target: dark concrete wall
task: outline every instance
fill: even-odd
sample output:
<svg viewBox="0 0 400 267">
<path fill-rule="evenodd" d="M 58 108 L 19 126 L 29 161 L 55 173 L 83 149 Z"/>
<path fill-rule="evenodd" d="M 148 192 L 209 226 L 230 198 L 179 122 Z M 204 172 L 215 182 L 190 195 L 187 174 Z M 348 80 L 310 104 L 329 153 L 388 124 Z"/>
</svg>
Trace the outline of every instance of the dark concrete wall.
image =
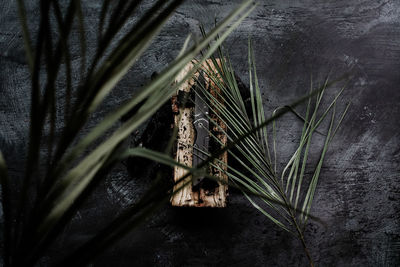
<svg viewBox="0 0 400 267">
<path fill-rule="evenodd" d="M 315 84 L 321 83 L 330 72 L 332 78 L 348 72 L 354 74 L 337 109 L 342 109 L 348 100 L 352 105 L 347 117 L 332 144 L 322 171 L 314 203 L 312 213 L 327 223 L 326 227 L 311 220 L 305 233 L 305 237 L 317 266 L 400 266 L 400 243 L 399 220 L 400 174 L 399 109 L 400 97 L 400 2 L 393 0 L 353 0 L 339 1 L 311 0 L 261 1 L 256 9 L 229 38 L 225 45 L 239 76 L 247 83 L 247 38 L 252 35 L 259 76 L 267 111 L 290 102 L 309 90 L 311 75 Z M 94 262 L 94 266 L 298 266 L 308 265 L 300 244 L 291 236 L 277 227 L 256 210 L 239 193 L 232 191 L 228 208 L 219 210 L 179 210 L 166 206 L 146 223 Z M 27 140 L 29 113 L 29 76 L 25 61 L 21 33 L 14 1 L 2 0 L 0 6 L 0 147 L 6 157 L 12 177 L 19 177 Z M 215 15 L 220 20 L 241 1 L 185 1 L 187 2 L 179 8 L 150 48 L 110 95 L 88 127 L 100 119 L 108 111 L 121 103 L 150 78 L 153 71 L 160 71 L 176 56 L 187 34 L 196 33 L 200 22 L 209 26 Z M 151 178 L 145 167 L 141 177 L 131 177 L 122 164 L 104 182 L 77 215 L 52 250 L 51 257 L 57 257 L 83 241 L 138 197 Z M 294 147 L 300 129 L 297 119 L 289 115 L 280 122 L 278 153 L 282 164 Z M 100 7 L 99 1 L 83 1 L 86 18 L 89 55 L 96 45 L 96 25 Z M 29 26 L 34 32 L 37 28 L 39 11 L 36 1 L 28 1 Z M 79 65 L 79 52 L 75 34 L 72 39 L 74 64 Z M 328 93 L 330 97 L 343 84 L 336 84 Z M 60 93 L 58 97 L 62 104 L 64 95 Z"/>
</svg>

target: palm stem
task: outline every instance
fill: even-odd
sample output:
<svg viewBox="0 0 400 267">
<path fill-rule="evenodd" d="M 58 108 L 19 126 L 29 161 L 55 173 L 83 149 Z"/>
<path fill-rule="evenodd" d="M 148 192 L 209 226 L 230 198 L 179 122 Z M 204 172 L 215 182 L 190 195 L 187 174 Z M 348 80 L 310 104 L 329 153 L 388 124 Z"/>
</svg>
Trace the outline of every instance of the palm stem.
<svg viewBox="0 0 400 267">
<path fill-rule="evenodd" d="M 280 185 L 279 188 L 279 192 L 281 195 L 281 197 L 283 200 L 287 210 L 294 225 L 298 235 L 297 236 L 301 242 L 302 246 L 307 257 L 310 263 L 310 267 L 314 267 L 314 264 L 310 253 L 305 241 L 304 236 L 302 230 L 298 224 L 295 214 L 295 210 L 292 209 L 292 207 L 288 201 L 286 195 Z"/>
<path fill-rule="evenodd" d="M 310 263 L 310 267 L 314 267 L 314 264 L 310 253 L 305 241 L 303 233 L 297 222 L 296 218 L 293 211 L 290 208 L 290 215 L 295 227 L 298 234 L 298 237 L 301 242 L 302 245 L 305 253 Z M 286 198 L 285 201 L 286 203 Z"/>
</svg>

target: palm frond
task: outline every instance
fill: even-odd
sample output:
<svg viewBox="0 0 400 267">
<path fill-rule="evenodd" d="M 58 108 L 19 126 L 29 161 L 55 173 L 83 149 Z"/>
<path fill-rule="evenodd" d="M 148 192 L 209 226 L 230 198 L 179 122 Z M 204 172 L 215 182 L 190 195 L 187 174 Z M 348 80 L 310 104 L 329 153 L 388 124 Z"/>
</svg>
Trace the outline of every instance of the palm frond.
<svg viewBox="0 0 400 267">
<path fill-rule="evenodd" d="M 142 123 L 148 119 L 176 90 L 186 79 L 192 76 L 196 69 L 195 68 L 181 80 L 173 86 L 168 86 L 156 94 L 151 95 L 134 116 L 117 130 L 112 136 L 87 156 L 63 178 L 55 188 L 49 192 L 49 201 L 55 197 L 59 199 L 59 204 L 54 206 L 43 223 L 43 227 L 47 229 L 47 223 L 51 223 L 52 219 L 59 216 L 69 206 L 90 180 L 94 173 L 93 169 L 99 162 L 107 158 L 107 153 L 126 137 Z M 183 67 L 193 56 L 198 51 L 206 45 L 209 41 L 204 41 L 199 44 L 201 46 L 193 48 L 188 55 L 182 57 L 165 72 L 160 74 L 148 87 L 157 89 L 156 85 L 162 86 L 168 80 L 175 77 L 177 71 Z M 132 107 L 131 105 L 126 105 L 111 114 L 112 118 L 108 117 L 104 120 L 104 124 L 110 125 L 122 115 Z M 204 59 L 216 49 L 229 33 L 229 29 L 221 38 L 220 42 L 214 43 L 206 54 Z M 131 102 L 135 103 L 150 95 L 151 91 L 146 88 L 141 92 L 145 92 L 143 97 L 135 97 Z M 103 125 L 99 124 L 100 127 L 92 131 L 93 135 L 98 135 L 102 133 Z M 228 22 L 226 21 L 221 24 L 217 30 L 220 30 Z M 87 171 L 93 171 L 91 175 L 86 176 Z M 80 178 L 78 186 L 73 182 Z M 235 12 L 232 17 L 241 11 L 240 9 Z M 240 18 L 234 25 L 241 22 Z M 60 195 L 61 192 L 65 192 L 66 195 Z M 80 146 L 81 150 L 87 146 Z M 71 186 L 77 190 L 71 190 Z M 87 144 L 93 140 L 91 138 Z M 215 31 L 214 35 L 219 31 Z"/>
<path fill-rule="evenodd" d="M 98 46 L 93 59 L 89 63 L 86 54 L 85 23 L 80 0 L 70 0 L 64 16 L 57 1 L 40 1 L 40 24 L 34 48 L 26 21 L 26 13 L 23 0 L 17 0 L 26 50 L 28 66 L 32 76 L 31 115 L 29 145 L 25 176 L 18 197 L 16 217 L 11 218 L 10 190 L 4 158 L 0 152 L 0 177 L 5 224 L 5 253 L 4 262 L 6 266 L 20 266 L 35 265 L 68 223 L 84 201 L 118 161 L 127 156 L 143 157 L 170 166 L 180 165 L 165 154 L 139 148 L 121 152 L 121 145 L 124 139 L 152 115 L 188 79 L 211 57 L 217 73 L 210 73 L 211 68 L 203 68 L 209 77 L 221 90 L 212 95 L 204 87 L 202 95 L 218 118 L 230 128 L 226 131 L 217 125 L 228 137 L 228 144 L 210 154 L 204 153 L 206 158 L 197 168 L 190 168 L 177 184 L 189 175 L 203 175 L 212 179 L 219 179 L 203 172 L 207 164 L 227 173 L 230 185 L 239 188 L 252 205 L 277 225 L 300 238 L 306 250 L 303 233 L 307 220 L 314 217 L 309 214 L 327 149 L 347 111 L 348 105 L 336 124 L 336 103 L 343 89 L 335 96 L 321 116 L 319 111 L 325 89 L 337 81 L 326 82 L 322 87 L 315 89 L 311 86 L 310 92 L 290 105 L 276 110 L 270 117 L 266 118 L 257 73 L 252 45 L 249 38 L 248 54 L 251 112 L 247 111 L 229 58 L 220 46 L 227 37 L 255 7 L 253 1 L 247 0 L 241 4 L 207 34 L 202 28 L 203 38 L 188 49 L 190 38 L 186 39 L 182 49 L 174 61 L 151 82 L 139 90 L 126 102 L 109 114 L 86 135 L 82 137 L 81 130 L 109 93 L 141 56 L 151 43 L 182 0 L 156 1 L 124 34 L 121 30 L 142 1 L 118 0 L 113 10 L 111 1 L 104 0 L 99 17 Z M 153 213 L 185 184 L 173 191 L 162 188 L 155 181 L 140 200 L 103 228 L 100 232 L 67 255 L 61 265 L 86 264 Z M 304 122 L 298 147 L 280 174 L 277 169 L 277 151 L 276 120 L 287 112 L 292 112 Z M 305 175 L 309 152 L 313 149 L 312 138 L 330 112 L 331 118 L 320 157 L 310 180 Z M 80 83 L 75 89 L 72 85 L 72 67 L 68 39 L 73 29 L 73 22 L 78 24 L 80 60 Z M 55 135 L 55 125 L 60 118 L 54 115 L 59 104 L 56 99 L 57 81 L 64 65 L 66 79 L 64 119 L 65 126 L 59 139 Z M 239 167 L 227 166 L 217 157 L 227 151 L 239 163 Z M 43 174 L 38 166 L 45 161 L 40 158 L 40 148 L 46 145 L 48 150 L 46 169 Z M 110 134 L 112 128 L 120 118 L 134 108 L 133 116 Z M 309 99 L 305 117 L 301 116 L 294 108 Z M 201 59 L 194 61 L 193 68 L 183 76 L 180 71 L 199 54 Z M 48 22 L 52 10 L 56 19 L 56 28 Z M 48 143 L 42 140 L 49 122 Z M 110 45 L 119 34 L 123 35 L 115 46 Z M 272 122 L 272 140 L 266 127 Z M 47 73 L 45 81 L 40 80 L 43 70 Z M 38 188 L 30 188 L 34 177 Z M 32 205 L 28 201 L 32 195 L 36 198 Z M 220 62 L 213 56 L 218 51 Z M 171 138 L 167 150 L 174 144 Z M 54 40 L 55 32 L 59 33 L 59 38 Z M 216 141 L 221 141 L 210 133 Z M 40 65 L 44 62 L 45 69 Z"/>
<path fill-rule="evenodd" d="M 347 112 L 348 105 L 337 123 L 335 119 L 335 110 L 336 104 L 345 87 L 340 90 L 321 114 L 321 104 L 327 88 L 337 81 L 330 82 L 327 78 L 323 85 L 315 91 L 311 84 L 310 93 L 300 99 L 308 101 L 306 112 L 304 117 L 294 109 L 300 102 L 277 109 L 273 113 L 269 119 L 265 119 L 265 115 L 260 87 L 258 81 L 252 44 L 249 38 L 248 51 L 250 104 L 251 102 L 250 114 L 244 106 L 244 100 L 238 88 L 233 69 L 228 57 L 220 49 L 218 56 L 221 63 L 217 73 L 206 72 L 220 90 L 218 98 L 214 97 L 203 88 L 199 87 L 206 99 L 211 110 L 220 115 L 220 119 L 228 126 L 228 131 L 224 132 L 231 144 L 227 152 L 238 162 L 239 167 L 228 166 L 226 173 L 232 182 L 244 190 L 244 194 L 254 207 L 281 228 L 297 236 L 301 240 L 312 265 L 311 257 L 305 245 L 303 233 L 311 208 L 322 166 L 329 144 Z M 303 126 L 299 140 L 299 145 L 279 175 L 277 168 L 277 148 L 276 119 L 288 111 L 292 112 L 303 121 Z M 305 172 L 308 165 L 308 157 L 311 150 L 319 149 L 311 142 L 314 133 L 318 131 L 319 127 L 331 112 L 331 118 L 327 134 L 321 134 L 325 139 L 320 158 L 311 178 L 306 177 Z M 267 125 L 272 121 L 272 140 L 268 133 Z M 261 198 L 261 204 L 259 198 L 260 194 L 269 198 Z M 223 82 L 219 82 L 218 75 L 222 76 Z M 270 151 L 271 143 L 273 158 Z M 301 203 L 301 209 L 297 208 Z M 212 136 L 217 142 L 217 138 Z"/>
<path fill-rule="evenodd" d="M 109 114 L 86 135 L 82 136 L 81 130 L 106 96 L 117 84 L 148 47 L 177 7 L 181 4 L 182 0 L 156 1 L 126 32 L 121 30 L 142 1 L 131 1 L 118 0 L 110 13 L 111 1 L 104 0 L 99 19 L 99 43 L 93 59 L 89 63 L 86 54 L 85 21 L 80 0 L 70 0 L 64 15 L 57 1 L 40 1 L 40 22 L 34 49 L 26 20 L 26 13 L 23 0 L 19 0 L 18 5 L 25 43 L 28 65 L 32 75 L 31 115 L 29 145 L 25 177 L 19 190 L 15 224 L 6 224 L 11 228 L 8 232 L 5 266 L 18 266 L 33 265 L 45 254 L 48 247 L 56 238 L 97 184 L 120 158 L 120 145 L 129 134 L 145 121 L 201 66 L 202 62 L 213 54 L 227 37 L 255 7 L 252 0 L 246 0 L 241 4 L 193 46 L 189 47 L 190 37 L 186 40 L 181 51 L 175 60 L 151 82 L 138 91 L 125 103 Z M 79 48 L 81 61 L 79 66 L 80 84 L 73 89 L 72 80 L 73 66 L 68 41 L 75 22 L 78 26 Z M 112 236 L 99 233 L 94 239 L 99 242 L 98 250 L 111 246 L 110 240 L 116 241 L 122 233 L 131 230 L 136 219 L 125 222 L 122 216 L 109 225 L 118 229 Z M 148 193 L 153 199 L 145 205 L 138 203 L 135 209 L 126 211 L 125 216 L 132 218 L 137 215 L 143 218 L 164 199 L 166 192 L 152 191 L 156 185 Z M 63 117 L 56 116 L 57 103 L 56 94 L 58 80 L 64 66 L 66 85 L 65 91 L 66 100 Z M 8 210 L 9 191 L 4 160 L 0 156 L 0 171 L 4 211 Z M 204 55 L 187 75 L 178 75 L 188 62 L 194 59 L 201 51 Z M 109 135 L 110 129 L 118 122 L 120 118 L 134 108 L 137 108 L 130 119 Z M 84 255 L 84 263 L 96 255 L 96 251 L 83 244 L 78 255 Z M 39 167 L 44 161 L 39 154 L 42 147 L 47 147 L 47 162 L 44 172 Z M 61 136 L 56 138 L 55 125 L 62 117 L 65 121 Z M 53 25 L 48 22 L 53 13 L 57 23 Z M 110 45 L 118 35 L 119 40 L 115 46 Z M 46 73 L 46 80 L 40 80 L 41 72 Z M 46 143 L 42 138 L 46 133 L 49 137 Z M 36 198 L 32 204 L 27 201 L 32 197 Z M 47 122 L 50 127 L 48 133 L 46 126 Z M 11 223 L 9 213 L 5 214 Z M 213 42 L 217 36 L 221 36 L 217 41 Z M 33 181 L 38 186 L 32 187 Z"/>
</svg>

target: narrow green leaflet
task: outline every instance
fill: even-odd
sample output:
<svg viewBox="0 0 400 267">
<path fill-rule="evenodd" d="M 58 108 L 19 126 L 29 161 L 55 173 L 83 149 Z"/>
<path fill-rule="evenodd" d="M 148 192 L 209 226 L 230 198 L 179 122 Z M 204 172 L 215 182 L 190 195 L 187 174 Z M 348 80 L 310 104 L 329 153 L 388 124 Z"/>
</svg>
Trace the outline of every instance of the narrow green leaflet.
<svg viewBox="0 0 400 267">
<path fill-rule="evenodd" d="M 137 22 L 128 26 L 128 32 L 122 32 L 123 27 L 142 1 L 119 0 L 115 4 L 108 0 L 104 0 L 99 19 L 99 42 L 93 59 L 87 56 L 86 24 L 81 0 L 70 0 L 64 10 L 57 1 L 40 1 L 40 23 L 38 34 L 30 35 L 27 23 L 27 16 L 23 0 L 18 0 L 18 5 L 29 68 L 32 74 L 32 104 L 30 144 L 26 173 L 21 192 L 17 197 L 19 201 L 14 229 L 8 229 L 5 233 L 6 246 L 5 250 L 6 266 L 11 262 L 15 265 L 33 265 L 45 254 L 48 247 L 72 217 L 71 212 L 75 212 L 84 195 L 89 192 L 92 184 L 102 178 L 110 162 L 114 162 L 115 154 L 121 143 L 130 133 L 151 116 L 186 80 L 190 78 L 206 59 L 212 55 L 227 37 L 256 6 L 252 0 L 243 1 L 240 5 L 193 46 L 189 47 L 190 38 L 186 39 L 182 49 L 175 60 L 151 82 L 142 88 L 125 103 L 109 114 L 86 135 L 79 139 L 82 128 L 104 99 L 149 46 L 165 23 L 182 0 L 155 1 Z M 72 75 L 75 71 L 70 52 L 74 49 L 69 41 L 75 29 L 78 34 L 79 46 L 77 50 L 80 54 L 80 80 L 77 86 L 72 81 Z M 56 94 L 60 73 L 65 66 L 66 81 L 65 94 L 66 103 L 63 116 L 56 116 L 57 104 Z M 0 170 L 5 220 L 9 217 L 7 201 L 9 198 L 5 163 L 1 156 L 0 161 Z M 189 73 L 175 82 L 177 74 L 202 51 L 202 56 Z M 121 117 L 134 108 L 138 108 L 130 119 L 119 127 L 110 135 L 109 130 L 118 123 Z M 38 167 L 43 161 L 40 157 L 41 146 L 46 146 L 48 153 L 46 168 L 43 174 Z M 55 132 L 56 122 L 64 117 L 66 126 L 59 139 Z M 43 136 L 46 132 L 47 117 L 50 121 L 49 139 L 42 142 Z M 28 202 L 31 193 L 37 196 L 32 206 Z M 39 183 L 35 188 L 31 187 L 32 177 Z M 46 73 L 47 81 L 40 80 L 40 73 Z M 32 48 L 31 37 L 37 38 L 34 42 L 37 48 Z M 54 15 L 57 24 L 49 23 Z M 10 254 L 8 249 L 16 249 L 14 254 Z M 153 202 L 155 207 L 160 202 Z M 116 46 L 111 45 L 115 39 Z M 13 225 L 5 224 L 6 228 Z M 12 247 L 7 240 L 12 241 Z M 76 22 L 77 30 L 73 27 Z"/>
<path fill-rule="evenodd" d="M 240 166 L 240 168 L 227 167 L 226 175 L 242 190 L 245 196 L 253 206 L 278 226 L 285 230 L 295 234 L 301 241 L 312 265 L 311 257 L 304 241 L 303 230 L 309 214 L 321 171 L 322 165 L 333 133 L 337 131 L 338 127 L 342 121 L 347 110 L 347 106 L 334 131 L 335 117 L 335 106 L 345 87 L 341 88 L 321 114 L 323 98 L 328 87 L 342 78 L 332 82 L 327 81 L 316 91 L 311 84 L 310 93 L 291 105 L 276 109 L 269 119 L 265 119 L 265 114 L 261 92 L 257 77 L 254 55 L 251 40 L 248 41 L 249 86 L 251 114 L 248 114 L 243 104 L 245 102 L 238 88 L 233 69 L 229 61 L 229 57 L 223 54 L 221 48 L 218 55 L 221 65 L 217 69 L 217 73 L 206 73 L 220 90 L 216 90 L 218 97 L 214 97 L 203 87 L 199 87 L 210 104 L 209 108 L 229 127 L 227 131 L 220 129 L 228 138 L 231 144 L 221 150 L 228 151 Z M 276 121 L 280 116 L 289 111 L 303 122 L 303 126 L 299 140 L 299 145 L 281 172 L 279 172 L 277 165 L 278 138 Z M 313 175 L 309 178 L 305 175 L 308 162 L 308 157 L 312 150 L 317 149 L 312 141 L 315 131 L 326 137 L 319 160 Z M 304 118 L 294 108 L 304 100 L 309 100 Z M 327 133 L 321 133 L 319 128 L 323 123 L 325 118 L 331 112 L 331 119 Z M 272 141 L 268 135 L 267 125 L 272 121 Z M 259 196 L 267 196 L 278 201 L 272 201 Z M 273 158 L 270 153 L 270 141 L 272 145 Z M 301 210 L 296 207 L 303 202 Z M 213 58 L 214 66 L 218 59 Z M 217 143 L 219 138 L 212 136 Z"/>
<path fill-rule="evenodd" d="M 150 117 L 175 91 L 180 84 L 188 78 L 192 76 L 194 72 L 206 58 L 210 56 L 230 33 L 254 8 L 254 6 L 248 10 L 227 30 L 222 34 L 220 39 L 211 45 L 209 50 L 205 54 L 202 59 L 191 72 L 186 75 L 182 81 L 171 87 L 170 85 L 177 72 L 184 66 L 204 47 L 233 19 L 253 2 L 248 1 L 243 4 L 222 22 L 202 41 L 183 56 L 169 68 L 158 76 L 149 86 L 149 88 L 168 88 L 164 90 L 160 90 L 147 99 L 145 103 L 131 119 L 115 131 L 113 135 L 100 145 L 88 155 L 62 179 L 50 193 L 46 201 L 51 201 L 55 203 L 42 222 L 38 232 L 49 231 L 66 210 L 71 206 L 73 202 L 81 193 L 91 180 L 97 171 L 98 162 L 106 159 L 108 151 L 112 150 L 116 145 L 124 139 L 142 123 Z M 140 101 L 136 97 L 126 105 L 119 109 L 112 115 L 115 120 L 120 117 L 114 115 L 122 115 L 132 107 L 130 104 Z M 107 125 L 113 124 L 110 118 L 108 121 L 104 120 Z M 143 95 L 149 95 L 145 87 Z M 96 136 L 99 134 L 92 131 L 93 135 Z"/>
</svg>

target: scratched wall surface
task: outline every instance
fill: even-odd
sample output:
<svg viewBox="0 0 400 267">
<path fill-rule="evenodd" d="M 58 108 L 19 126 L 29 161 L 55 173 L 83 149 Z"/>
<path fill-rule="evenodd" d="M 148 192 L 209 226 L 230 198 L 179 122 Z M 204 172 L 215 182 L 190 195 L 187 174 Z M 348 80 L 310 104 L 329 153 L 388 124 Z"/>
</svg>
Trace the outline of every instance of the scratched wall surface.
<svg viewBox="0 0 400 267">
<path fill-rule="evenodd" d="M 267 112 L 286 104 L 307 92 L 311 79 L 318 85 L 329 74 L 332 79 L 346 73 L 351 73 L 353 77 L 348 83 L 338 110 L 342 109 L 347 101 L 352 101 L 351 108 L 328 153 L 322 172 L 312 210 L 313 214 L 325 221 L 326 226 L 310 221 L 305 237 L 317 266 L 400 266 L 400 91 L 400 2 L 395 0 L 343 0 L 336 1 L 314 0 L 270 0 L 260 2 L 255 10 L 228 39 L 225 46 L 240 77 L 247 85 L 247 42 L 249 35 L 253 40 L 259 77 Z M 165 206 L 143 225 L 93 262 L 93 266 L 303 266 L 307 263 L 300 243 L 274 225 L 252 207 L 238 192 L 231 191 L 228 208 L 217 210 L 182 210 Z M 3 0 L 0 5 L 0 149 L 4 152 L 12 177 L 20 177 L 26 147 L 29 118 L 29 94 L 30 86 L 15 2 Z M 86 129 L 101 119 L 104 114 L 121 103 L 142 85 L 149 81 L 152 73 L 163 69 L 177 54 L 187 34 L 192 32 L 198 35 L 198 27 L 200 23 L 210 26 L 215 17 L 220 20 L 241 1 L 196 1 L 187 1 L 178 9 L 148 50 L 110 95 Z M 147 163 L 133 177 L 122 164 L 113 171 L 79 212 L 51 250 L 48 258 L 43 260 L 43 265 L 48 265 L 66 251 L 83 242 L 108 221 L 137 199 L 152 179 L 153 171 L 158 165 Z M 279 123 L 279 161 L 283 163 L 295 146 L 300 129 L 297 117 L 287 116 Z M 89 56 L 93 54 L 96 43 L 96 35 L 100 1 L 82 1 L 86 19 Z M 28 23 L 32 31 L 37 31 L 39 11 L 36 0 L 26 2 L 29 16 Z M 73 34 L 72 56 L 75 67 L 80 63 L 77 34 Z M 328 91 L 328 97 L 343 85 L 343 81 Z M 62 106 L 64 96 L 61 92 L 57 97 Z M 142 12 L 149 4 L 144 4 L 138 12 Z M 316 159 L 318 150 L 312 156 Z"/>
</svg>

